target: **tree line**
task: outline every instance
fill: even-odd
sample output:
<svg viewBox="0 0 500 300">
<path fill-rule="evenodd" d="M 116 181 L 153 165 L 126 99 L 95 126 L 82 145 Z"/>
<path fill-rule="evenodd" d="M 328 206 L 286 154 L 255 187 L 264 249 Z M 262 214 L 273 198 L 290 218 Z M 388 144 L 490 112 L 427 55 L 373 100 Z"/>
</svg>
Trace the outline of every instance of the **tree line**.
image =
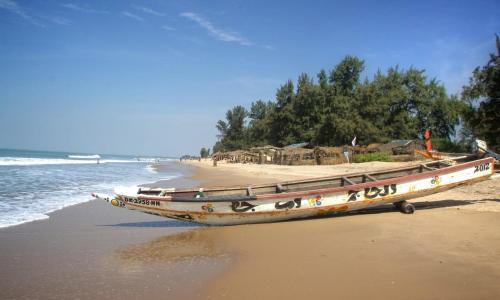
<svg viewBox="0 0 500 300">
<path fill-rule="evenodd" d="M 443 85 L 435 78 L 429 79 L 423 70 L 412 68 L 404 70 L 395 65 L 384 72 L 379 70 L 371 79 L 360 80 L 366 63 L 358 57 L 347 56 L 331 70 L 319 70 L 315 79 L 304 73 L 300 74 L 296 83 L 289 80 L 277 89 L 275 99 L 271 101 L 259 100 L 252 102 L 249 109 L 239 105 L 227 111 L 225 120 L 219 120 L 216 125 L 219 132 L 217 141 L 213 148 L 213 152 L 245 149 L 256 146 L 271 145 L 282 146 L 305 141 L 313 145 L 336 146 L 347 144 L 356 136 L 360 145 L 399 139 L 421 139 L 426 128 L 431 131 L 433 139 L 439 139 L 463 149 L 467 147 L 473 137 L 485 139 L 494 149 L 500 146 L 500 109 L 499 105 L 500 93 L 500 39 L 496 36 L 497 54 L 490 54 L 490 59 L 486 65 L 475 69 L 468 85 L 463 87 L 461 95 L 448 95 Z M 458 139 L 454 139 L 458 124 L 461 129 L 458 135 Z"/>
</svg>

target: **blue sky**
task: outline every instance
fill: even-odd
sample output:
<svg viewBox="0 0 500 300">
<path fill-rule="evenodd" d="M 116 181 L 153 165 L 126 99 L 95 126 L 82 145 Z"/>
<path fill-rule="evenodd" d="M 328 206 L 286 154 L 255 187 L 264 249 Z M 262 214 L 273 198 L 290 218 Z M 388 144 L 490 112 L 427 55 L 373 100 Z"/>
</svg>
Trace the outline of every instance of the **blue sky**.
<svg viewBox="0 0 500 300">
<path fill-rule="evenodd" d="M 395 65 L 425 69 L 428 77 L 435 77 L 444 84 L 450 94 L 459 92 L 475 66 L 483 65 L 494 50 L 494 34 L 500 32 L 500 1 L 185 1 L 40 1 L 0 0 L 0 147 L 102 153 L 120 153 L 162 155 L 178 155 L 198 152 L 202 146 L 212 146 L 216 139 L 215 122 L 224 117 L 226 110 L 238 104 L 247 106 L 256 99 L 273 99 L 276 89 L 289 78 L 295 80 L 302 71 L 314 76 L 321 68 L 330 69 L 346 55 L 355 55 L 365 60 L 366 70 L 364 75 L 370 78 L 377 69 L 383 70 Z"/>
</svg>

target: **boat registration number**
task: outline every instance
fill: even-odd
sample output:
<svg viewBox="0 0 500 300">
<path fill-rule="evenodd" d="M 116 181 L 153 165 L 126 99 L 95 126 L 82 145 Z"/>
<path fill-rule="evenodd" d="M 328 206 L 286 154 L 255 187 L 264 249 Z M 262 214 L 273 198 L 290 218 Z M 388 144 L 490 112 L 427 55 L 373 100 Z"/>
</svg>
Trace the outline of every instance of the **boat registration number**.
<svg viewBox="0 0 500 300">
<path fill-rule="evenodd" d="M 479 172 L 485 171 L 490 169 L 490 163 L 486 163 L 481 165 L 475 166 L 475 168 L 474 173 Z"/>
<path fill-rule="evenodd" d="M 133 198 L 128 197 L 124 197 L 125 202 L 126 202 L 134 204 L 138 204 L 154 206 L 160 206 L 160 201 L 143 199 Z"/>
</svg>

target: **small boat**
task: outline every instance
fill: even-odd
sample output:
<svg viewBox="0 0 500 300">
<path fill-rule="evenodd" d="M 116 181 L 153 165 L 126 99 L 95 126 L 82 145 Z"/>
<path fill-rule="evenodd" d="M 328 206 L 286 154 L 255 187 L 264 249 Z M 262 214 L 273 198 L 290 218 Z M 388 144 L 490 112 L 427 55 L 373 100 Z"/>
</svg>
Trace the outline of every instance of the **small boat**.
<svg viewBox="0 0 500 300">
<path fill-rule="evenodd" d="M 238 224 L 272 222 L 336 214 L 368 208 L 391 202 L 404 213 L 413 213 L 416 208 L 405 200 L 443 191 L 461 185 L 485 180 L 494 173 L 494 158 L 490 157 L 479 159 L 470 155 L 456 158 L 417 164 L 413 166 L 369 173 L 359 173 L 328 177 L 284 182 L 273 184 L 200 189 L 148 188 L 140 187 L 116 189 L 114 198 L 104 195 L 93 193 L 94 197 L 111 202 L 112 205 L 175 219 L 210 225 L 233 225 Z"/>
</svg>

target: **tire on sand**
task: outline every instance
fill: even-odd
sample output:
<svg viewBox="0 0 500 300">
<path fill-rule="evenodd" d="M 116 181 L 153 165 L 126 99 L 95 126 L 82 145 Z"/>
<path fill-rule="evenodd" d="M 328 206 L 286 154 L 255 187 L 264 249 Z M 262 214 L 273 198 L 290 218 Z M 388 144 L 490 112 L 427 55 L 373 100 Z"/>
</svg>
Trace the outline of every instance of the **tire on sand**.
<svg viewBox="0 0 500 300">
<path fill-rule="evenodd" d="M 401 202 L 401 204 L 399 206 L 401 212 L 407 214 L 413 214 L 415 212 L 415 208 L 414 205 L 405 201 L 403 202 Z"/>
</svg>

